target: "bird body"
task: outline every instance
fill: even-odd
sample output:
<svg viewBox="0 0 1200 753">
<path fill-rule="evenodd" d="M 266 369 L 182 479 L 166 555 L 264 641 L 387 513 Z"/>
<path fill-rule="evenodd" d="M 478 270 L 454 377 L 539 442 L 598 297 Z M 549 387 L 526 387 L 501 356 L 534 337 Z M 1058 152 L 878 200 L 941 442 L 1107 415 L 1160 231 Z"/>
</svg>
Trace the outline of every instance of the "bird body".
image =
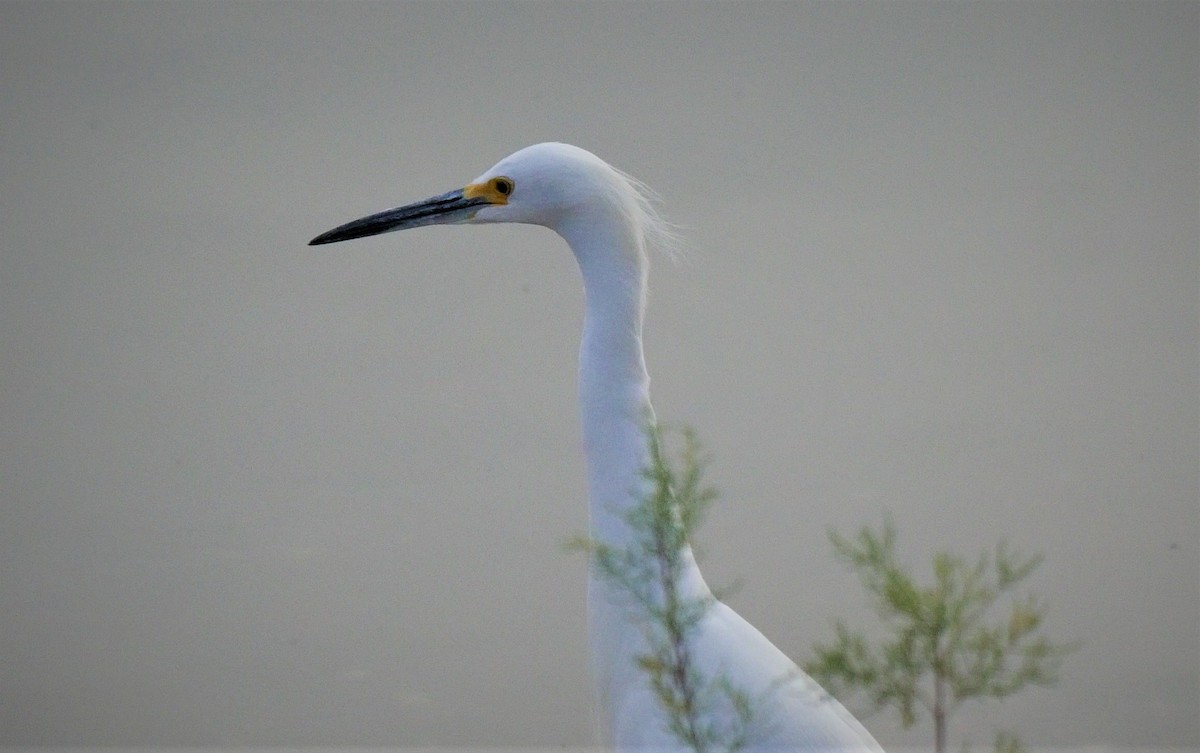
<svg viewBox="0 0 1200 753">
<path fill-rule="evenodd" d="M 579 359 L 579 403 L 587 471 L 590 534 L 593 540 L 613 549 L 629 545 L 635 535 L 626 516 L 649 489 L 644 472 L 651 460 L 647 423 L 654 421 L 642 344 L 648 246 L 666 231 L 641 185 L 585 150 L 564 144 L 548 143 L 531 146 L 508 156 L 464 188 L 348 223 L 312 240 L 315 245 L 430 224 L 518 222 L 547 226 L 564 238 L 578 262 L 585 290 L 585 312 Z M 744 750 L 846 751 L 882 753 L 877 743 L 853 717 L 752 626 L 724 604 L 715 601 L 688 639 L 696 668 L 703 676 L 724 678 L 754 703 L 753 725 Z M 629 597 L 594 568 L 589 573 L 588 624 L 602 727 L 615 749 L 671 751 L 688 749 L 668 728 L 667 716 L 636 659 L 647 652 L 646 632 Z M 686 599 L 712 599 L 689 547 L 681 553 L 680 595 Z"/>
</svg>

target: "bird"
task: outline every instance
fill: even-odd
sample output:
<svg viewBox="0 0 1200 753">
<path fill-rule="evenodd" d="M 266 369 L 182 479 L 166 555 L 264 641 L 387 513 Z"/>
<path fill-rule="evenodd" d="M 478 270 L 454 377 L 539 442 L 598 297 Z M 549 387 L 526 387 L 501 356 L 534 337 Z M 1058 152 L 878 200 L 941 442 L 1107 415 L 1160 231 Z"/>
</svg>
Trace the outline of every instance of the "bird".
<svg viewBox="0 0 1200 753">
<path fill-rule="evenodd" d="M 323 245 L 430 225 L 521 223 L 542 226 L 559 234 L 575 257 L 584 287 L 584 316 L 578 366 L 578 398 L 586 473 L 589 537 L 605 546 L 619 548 L 634 538 L 628 513 L 646 491 L 651 439 L 645 425 L 654 421 L 643 343 L 649 249 L 673 233 L 658 211 L 654 195 L 645 185 L 583 148 L 551 141 L 526 147 L 504 158 L 464 187 L 348 222 L 313 238 L 309 245 Z M 679 583 L 681 596 L 711 604 L 688 638 L 691 658 L 703 676 L 723 678 L 754 704 L 752 725 L 742 750 L 882 753 L 882 749 L 861 723 L 746 620 L 711 594 L 688 544 L 683 545 Z M 600 728 L 608 746 L 623 751 L 679 751 L 692 749 L 670 730 L 669 717 L 637 659 L 646 652 L 646 631 L 628 606 L 628 597 L 593 565 L 588 574 L 588 630 Z M 713 715 L 733 713 L 714 708 Z M 711 719 L 718 726 L 730 720 Z"/>
</svg>

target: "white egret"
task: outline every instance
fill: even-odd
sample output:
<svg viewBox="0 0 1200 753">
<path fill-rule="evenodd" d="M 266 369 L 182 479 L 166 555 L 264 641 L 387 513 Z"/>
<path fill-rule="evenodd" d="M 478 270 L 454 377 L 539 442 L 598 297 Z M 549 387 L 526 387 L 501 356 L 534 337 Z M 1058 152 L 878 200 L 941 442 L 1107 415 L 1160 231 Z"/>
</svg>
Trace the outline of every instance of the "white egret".
<svg viewBox="0 0 1200 753">
<path fill-rule="evenodd" d="M 461 189 L 351 222 L 312 239 L 314 246 L 426 225 L 511 222 L 548 226 L 566 240 L 579 265 L 585 290 L 585 315 L 579 361 L 579 398 L 587 471 L 590 535 L 611 547 L 623 547 L 633 535 L 623 513 L 638 503 L 649 455 L 645 421 L 652 417 L 642 343 L 647 247 L 664 227 L 639 184 L 582 148 L 546 142 L 523 149 L 506 158 Z M 707 613 L 692 639 L 691 656 L 704 676 L 726 678 L 753 701 L 760 728 L 754 730 L 748 750 L 862 751 L 880 753 L 881 749 L 864 727 L 750 624 L 719 601 Z M 644 635 L 615 587 L 593 571 L 589 578 L 588 607 L 589 634 L 602 723 L 612 745 L 621 750 L 681 750 L 684 746 L 667 730 L 666 717 L 635 658 L 645 651 Z M 681 590 L 687 599 L 712 596 L 688 550 Z"/>
</svg>

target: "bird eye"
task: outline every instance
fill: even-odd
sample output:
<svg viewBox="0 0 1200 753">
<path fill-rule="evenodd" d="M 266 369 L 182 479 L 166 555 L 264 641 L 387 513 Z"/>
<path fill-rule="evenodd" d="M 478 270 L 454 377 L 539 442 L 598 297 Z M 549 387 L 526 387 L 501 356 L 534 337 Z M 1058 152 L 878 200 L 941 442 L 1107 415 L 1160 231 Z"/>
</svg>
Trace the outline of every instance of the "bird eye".
<svg viewBox="0 0 1200 753">
<path fill-rule="evenodd" d="M 513 182 L 507 178 L 501 177 L 493 179 L 493 186 L 496 192 L 502 196 L 506 196 L 510 195 L 513 189 Z"/>
</svg>

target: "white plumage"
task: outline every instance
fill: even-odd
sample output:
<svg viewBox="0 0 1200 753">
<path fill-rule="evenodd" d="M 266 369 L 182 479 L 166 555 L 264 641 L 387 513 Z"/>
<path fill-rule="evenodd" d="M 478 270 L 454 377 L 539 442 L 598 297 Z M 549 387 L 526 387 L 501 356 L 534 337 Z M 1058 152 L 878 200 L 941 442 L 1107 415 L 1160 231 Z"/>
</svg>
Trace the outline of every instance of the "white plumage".
<svg viewBox="0 0 1200 753">
<path fill-rule="evenodd" d="M 588 480 L 590 535 L 610 547 L 625 547 L 633 535 L 623 514 L 638 502 L 646 483 L 641 472 L 650 459 L 644 423 L 652 415 L 642 345 L 647 245 L 665 232 L 639 184 L 585 150 L 564 144 L 546 143 L 525 148 L 504 159 L 462 189 L 351 222 L 313 239 L 312 244 L 328 243 L 430 224 L 517 222 L 547 226 L 565 239 L 577 260 L 585 287 L 586 307 L 579 365 L 579 398 Z M 724 604 L 715 603 L 692 637 L 691 655 L 705 677 L 726 677 L 755 702 L 754 726 L 747 750 L 882 751 L 872 737 L 853 717 L 752 626 Z M 588 583 L 589 632 L 602 724 L 612 745 L 623 750 L 685 750 L 667 728 L 666 716 L 634 658 L 645 652 L 645 638 L 620 591 L 593 571 Z M 699 598 L 711 595 L 689 550 L 685 552 L 681 589 L 684 597 Z"/>
</svg>

